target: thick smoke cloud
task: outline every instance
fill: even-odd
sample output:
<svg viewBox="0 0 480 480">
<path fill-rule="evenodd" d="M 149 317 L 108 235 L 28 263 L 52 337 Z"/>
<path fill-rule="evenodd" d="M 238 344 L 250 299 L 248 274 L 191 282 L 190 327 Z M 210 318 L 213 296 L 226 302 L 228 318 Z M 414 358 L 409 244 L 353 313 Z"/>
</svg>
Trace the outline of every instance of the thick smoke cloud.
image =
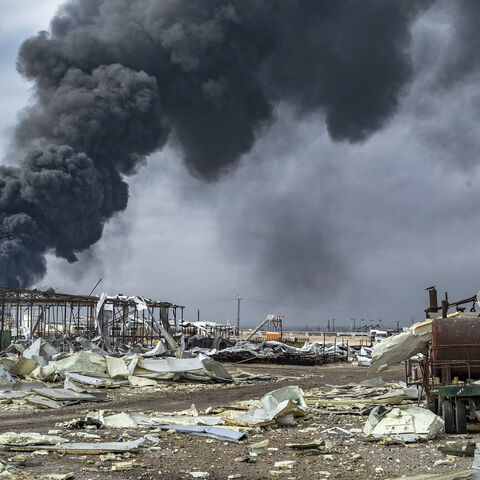
<svg viewBox="0 0 480 480">
<path fill-rule="evenodd" d="M 24 42 L 18 56 L 18 71 L 35 85 L 35 102 L 23 112 L 15 133 L 18 149 L 24 156 L 18 167 L 1 171 L 0 281 L 10 285 L 29 285 L 45 273 L 44 253 L 52 250 L 59 256 L 75 262 L 75 253 L 87 249 L 101 237 L 103 225 L 116 213 L 126 208 L 129 190 L 123 176 L 135 173 L 149 154 L 163 147 L 169 138 L 180 149 L 191 173 L 211 181 L 235 166 L 243 154 L 249 152 L 259 134 L 273 121 L 274 106 L 279 100 L 292 104 L 299 114 L 323 110 L 329 134 L 336 140 L 360 141 L 382 126 L 395 110 L 401 92 L 412 71 L 408 52 L 409 28 L 419 9 L 419 2 L 373 0 L 360 4 L 356 0 L 279 2 L 271 0 L 190 1 L 130 0 L 80 0 L 66 4 L 52 20 L 50 33 L 42 32 Z"/>
<path fill-rule="evenodd" d="M 451 18 L 451 37 L 440 65 L 440 70 L 436 76 L 437 84 L 442 87 L 450 87 L 455 84 L 459 84 L 465 82 L 466 78 L 472 75 L 478 75 L 480 66 L 480 59 L 479 55 L 480 43 L 480 33 L 478 27 L 480 20 L 480 9 L 478 3 L 474 0 L 466 0 L 459 2 L 446 2 L 444 0 L 437 6 Z"/>
<path fill-rule="evenodd" d="M 459 171 L 471 174 L 479 167 L 478 151 L 479 147 L 478 135 L 475 125 L 480 121 L 478 86 L 480 78 L 480 32 L 477 25 L 480 20 L 480 3 L 473 1 L 449 2 L 445 0 L 439 0 L 416 24 L 413 30 L 415 40 L 412 50 L 415 69 L 415 89 L 423 88 L 423 94 L 415 97 L 414 104 L 410 103 L 420 123 L 418 133 L 422 138 L 431 155 L 436 157 L 439 167 L 446 168 L 445 172 Z"/>
</svg>

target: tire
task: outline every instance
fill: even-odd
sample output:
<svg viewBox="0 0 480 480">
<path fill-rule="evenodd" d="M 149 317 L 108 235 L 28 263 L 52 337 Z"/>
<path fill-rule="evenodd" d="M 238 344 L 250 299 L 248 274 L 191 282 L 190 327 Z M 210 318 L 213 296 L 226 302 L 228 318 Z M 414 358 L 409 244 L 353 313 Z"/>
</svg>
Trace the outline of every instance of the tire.
<svg viewBox="0 0 480 480">
<path fill-rule="evenodd" d="M 439 413 L 438 410 L 438 398 L 434 396 L 432 396 L 430 401 L 427 401 L 427 408 L 432 412 L 437 415 Z"/>
<path fill-rule="evenodd" d="M 455 415 L 456 433 L 461 434 L 466 434 L 467 432 L 466 406 L 465 402 L 462 398 L 457 398 L 455 402 Z"/>
<path fill-rule="evenodd" d="M 455 419 L 453 410 L 453 406 L 450 400 L 446 399 L 442 401 L 442 417 L 444 421 L 445 425 L 445 431 L 447 434 L 451 434 L 455 433 Z"/>
</svg>

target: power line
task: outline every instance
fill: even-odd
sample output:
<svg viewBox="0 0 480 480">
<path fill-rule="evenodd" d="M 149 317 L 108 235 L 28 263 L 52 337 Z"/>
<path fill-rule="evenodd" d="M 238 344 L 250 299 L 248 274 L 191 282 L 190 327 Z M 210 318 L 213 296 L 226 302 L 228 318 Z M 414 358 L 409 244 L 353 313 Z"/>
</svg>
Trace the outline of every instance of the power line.
<svg viewBox="0 0 480 480">
<path fill-rule="evenodd" d="M 183 303 L 206 303 L 225 302 L 231 302 L 233 298 L 234 299 L 238 298 L 236 297 L 232 297 L 230 298 L 208 299 L 201 299 L 203 300 L 198 299 L 194 299 L 182 300 Z"/>
<path fill-rule="evenodd" d="M 392 317 L 392 312 L 370 312 L 366 311 L 360 312 L 356 310 L 349 310 L 334 308 L 317 306 L 301 305 L 285 303 L 280 303 L 272 301 L 268 301 L 242 297 L 242 301 L 272 306 L 315 311 L 319 311 L 335 313 L 341 313 L 358 316 L 365 315 L 373 315 L 375 316 L 380 315 Z M 235 297 L 223 298 L 197 299 L 183 300 L 184 303 L 189 303 L 204 304 L 222 302 L 230 302 L 237 299 L 236 295 Z M 413 316 L 409 313 L 395 312 L 395 317 L 402 316 Z"/>
<path fill-rule="evenodd" d="M 242 300 L 249 302 L 257 303 L 262 304 L 274 306 L 280 306 L 284 307 L 311 310 L 315 310 L 331 312 L 346 313 L 350 314 L 354 313 L 358 316 L 359 315 L 391 315 L 393 312 L 361 312 L 350 310 L 345 310 L 334 308 L 315 306 L 311 306 L 290 304 L 271 302 L 253 299 L 247 298 L 242 297 Z M 398 313 L 398 315 L 412 315 L 410 314 L 404 314 Z"/>
</svg>

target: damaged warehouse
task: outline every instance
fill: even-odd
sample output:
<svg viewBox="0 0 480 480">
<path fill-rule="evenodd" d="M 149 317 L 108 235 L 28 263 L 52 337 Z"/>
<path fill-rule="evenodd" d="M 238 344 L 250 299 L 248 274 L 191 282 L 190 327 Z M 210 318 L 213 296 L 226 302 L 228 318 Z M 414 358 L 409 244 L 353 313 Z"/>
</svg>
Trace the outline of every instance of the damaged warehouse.
<svg viewBox="0 0 480 480">
<path fill-rule="evenodd" d="M 63 294 L 52 290 L 42 291 L 0 287 L 1 315 L 1 329 L 14 342 L 35 337 L 41 337 L 45 339 L 74 338 L 78 336 L 91 340 L 100 337 L 105 346 L 109 351 L 119 346 L 134 345 L 139 344 L 150 347 L 165 339 L 164 333 L 171 331 L 183 321 L 184 307 L 166 302 L 147 300 L 138 296 L 130 297 L 121 295 L 111 296 L 103 293 L 101 297 Z"/>
</svg>

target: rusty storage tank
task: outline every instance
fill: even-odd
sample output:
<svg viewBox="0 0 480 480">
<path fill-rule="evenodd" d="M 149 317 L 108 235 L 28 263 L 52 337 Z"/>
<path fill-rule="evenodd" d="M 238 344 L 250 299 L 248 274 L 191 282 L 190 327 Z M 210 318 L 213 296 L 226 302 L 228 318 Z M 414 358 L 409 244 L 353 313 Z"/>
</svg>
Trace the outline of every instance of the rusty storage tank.
<svg viewBox="0 0 480 480">
<path fill-rule="evenodd" d="M 432 344 L 433 372 L 435 377 L 439 377 L 442 384 L 451 384 L 457 376 L 460 383 L 470 379 L 475 380 L 480 380 L 480 317 L 476 316 L 457 316 L 459 317 L 441 318 L 432 319 Z"/>
</svg>

